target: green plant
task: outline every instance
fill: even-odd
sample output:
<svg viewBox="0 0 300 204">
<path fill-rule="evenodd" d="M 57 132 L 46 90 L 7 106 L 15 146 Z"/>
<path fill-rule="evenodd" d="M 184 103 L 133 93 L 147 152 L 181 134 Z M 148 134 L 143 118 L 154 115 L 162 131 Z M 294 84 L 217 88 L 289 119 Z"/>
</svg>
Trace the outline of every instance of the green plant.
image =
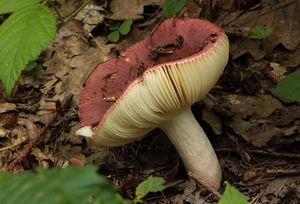
<svg viewBox="0 0 300 204">
<path fill-rule="evenodd" d="M 12 13 L 2 24 L 0 27 L 0 79 L 4 86 L 6 94 L 10 94 L 21 73 L 25 68 L 29 61 L 37 58 L 41 51 L 47 48 L 54 37 L 56 33 L 56 21 L 54 16 L 50 9 L 38 3 L 38 0 L 0 0 L 0 14 L 8 13 Z"/>
<path fill-rule="evenodd" d="M 188 0 L 164 0 L 163 7 L 163 14 L 165 18 L 171 18 L 173 17 L 186 5 L 187 1 Z"/>
<path fill-rule="evenodd" d="M 81 204 L 85 203 L 94 204 L 129 204 L 129 201 L 123 199 L 118 195 L 110 182 L 104 177 L 97 175 L 96 171 L 97 171 L 96 167 L 91 166 L 79 167 L 72 167 L 70 166 L 63 169 L 59 168 L 47 169 L 38 169 L 33 172 L 27 172 L 17 176 L 12 176 L 11 174 L 3 172 L 0 173 L 0 196 L 1 204 L 48 204 L 60 203 L 71 204 Z"/>
<path fill-rule="evenodd" d="M 134 204 L 139 203 L 143 203 L 142 198 L 144 198 L 148 193 L 153 192 L 162 192 L 165 188 L 165 186 L 163 185 L 165 182 L 164 178 L 158 177 L 149 176 L 147 179 L 140 183 L 136 189 L 135 194 L 136 197 L 135 198 L 133 201 Z"/>
<path fill-rule="evenodd" d="M 249 36 L 253 39 L 262 40 L 264 40 L 272 33 L 273 29 L 269 27 L 263 26 L 258 26 L 260 25 L 253 27 L 250 32 L 251 32 L 251 36 Z"/>
<path fill-rule="evenodd" d="M 97 168 L 93 166 L 77 167 L 69 166 L 65 168 L 39 169 L 31 172 L 26 172 L 14 177 L 10 172 L 0 172 L 0 196 L 1 204 L 28 204 L 51 204 L 55 203 L 78 204 L 88 203 L 89 204 L 129 204 L 131 202 L 122 198 L 116 191 L 110 182 L 104 177 L 97 174 Z M 163 191 L 165 187 L 162 185 L 166 182 L 162 178 L 158 177 L 149 176 L 146 180 L 140 183 L 136 189 L 136 197 L 131 203 L 142 203 L 142 199 L 149 193 Z"/>
<path fill-rule="evenodd" d="M 143 203 L 142 199 L 151 192 L 161 192 L 167 187 L 163 186 L 165 182 L 163 178 L 150 176 L 145 180 L 139 184 L 135 191 L 135 199 L 131 201 L 123 199 L 116 191 L 116 190 L 106 178 L 97 174 L 97 168 L 93 166 L 89 166 L 79 167 L 69 166 L 65 168 L 40 169 L 30 172 L 26 172 L 19 175 L 15 176 L 8 172 L 0 172 L 0 196 L 1 204 L 28 204 L 51 204 L 55 203 L 76 204 L 131 204 Z M 246 198 L 236 189 L 228 183 L 226 183 L 225 192 L 217 204 L 248 204 Z"/>
<path fill-rule="evenodd" d="M 300 102 L 300 71 L 296 71 L 292 73 L 291 73 L 281 80 L 279 82 L 275 88 L 273 90 L 272 88 L 272 93 L 277 96 L 285 100 L 292 102 Z"/>
<path fill-rule="evenodd" d="M 248 204 L 248 202 L 242 193 L 241 193 L 236 189 L 228 183 L 226 181 L 226 186 L 225 191 L 222 197 L 219 201 L 218 204 Z"/>
<path fill-rule="evenodd" d="M 122 36 L 124 36 L 128 34 L 130 32 L 131 26 L 133 22 L 132 20 L 126 20 L 121 23 L 119 22 L 111 25 L 109 28 L 111 32 L 109 33 L 108 38 L 110 42 L 114 42 L 114 43 L 119 41 L 122 34 Z"/>
</svg>

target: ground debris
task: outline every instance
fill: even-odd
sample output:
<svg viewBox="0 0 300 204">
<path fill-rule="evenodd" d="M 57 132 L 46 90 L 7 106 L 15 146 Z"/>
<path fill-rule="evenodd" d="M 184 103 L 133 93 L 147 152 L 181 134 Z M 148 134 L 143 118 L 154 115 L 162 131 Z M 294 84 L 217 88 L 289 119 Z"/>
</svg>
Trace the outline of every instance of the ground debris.
<svg viewBox="0 0 300 204">
<path fill-rule="evenodd" d="M 160 0 L 142 0 L 138 1 L 132 0 L 127 0 L 125 4 L 123 0 L 112 0 L 110 4 L 110 9 L 111 15 L 107 16 L 111 19 L 116 20 L 123 20 L 130 19 L 135 20 L 144 18 L 143 17 L 144 8 L 145 6 L 154 5 L 161 5 L 162 1 Z"/>
<path fill-rule="evenodd" d="M 108 150 L 100 149 L 91 145 L 87 139 L 75 136 L 75 132 L 79 129 L 78 114 L 78 106 L 80 94 L 86 80 L 97 65 L 115 56 L 119 56 L 127 48 L 149 34 L 153 27 L 163 20 L 161 11 L 163 1 L 157 0 L 128 1 L 114 0 L 105 5 L 90 4 L 77 13 L 78 9 L 86 3 L 82 0 L 58 0 L 52 5 L 57 12 L 60 27 L 53 43 L 38 59 L 45 72 L 44 76 L 35 76 L 29 73 L 23 73 L 12 97 L 4 99 L 0 84 L 0 169 L 12 169 L 15 173 L 33 169 L 39 166 L 45 168 L 92 164 L 100 166 L 100 172 L 112 181 L 123 197 L 133 199 L 136 186 L 150 175 L 160 176 L 165 179 L 167 188 L 163 195 L 159 193 L 147 195 L 144 203 L 216 203 L 217 199 L 205 188 L 197 185 L 193 179 L 189 178 L 175 149 L 162 132 L 154 129 L 141 141 Z M 221 26 L 229 36 L 231 47 L 231 57 L 223 75 L 219 82 L 205 99 L 194 105 L 193 110 L 196 117 L 209 137 L 217 153 L 223 174 L 223 180 L 231 183 L 249 198 L 250 203 L 283 204 L 300 203 L 300 154 L 299 150 L 300 138 L 300 110 L 299 103 L 287 103 L 276 98 L 270 92 L 280 79 L 300 67 L 299 13 L 299 1 L 291 0 L 287 1 L 253 0 L 241 1 L 237 0 L 205 1 L 189 1 L 183 10 L 179 12 L 178 17 L 205 18 Z M 104 26 L 108 33 L 110 22 L 121 21 L 131 19 L 135 21 L 129 34 L 116 44 L 108 44 L 107 35 L 97 33 Z M 272 28 L 272 33 L 263 40 L 251 39 L 251 30 L 256 24 Z M 159 47 L 154 54 L 167 54 L 180 47 L 180 39 L 178 44 Z M 138 78 L 143 67 L 134 67 L 133 75 Z M 106 100 L 114 100 L 113 96 L 107 96 Z M 224 189 L 223 185 L 218 193 L 222 193 Z"/>
<path fill-rule="evenodd" d="M 300 30 L 299 13 L 299 1 L 292 0 L 288 1 L 281 0 L 276 2 L 272 1 L 265 0 L 261 1 L 254 1 L 258 3 L 246 12 L 241 9 L 235 11 L 235 12 L 230 11 L 224 12 L 227 14 L 220 15 L 221 18 L 217 20 L 222 24 L 229 36 L 233 36 L 231 43 L 231 53 L 234 59 L 248 52 L 257 60 L 263 58 L 266 54 L 271 52 L 277 45 L 282 44 L 287 50 L 294 50 L 299 46 L 300 40 L 298 36 L 300 35 Z M 250 30 L 257 25 L 272 28 L 272 33 L 264 40 L 255 40 L 250 38 Z M 252 17 L 256 15 L 256 19 Z"/>
</svg>

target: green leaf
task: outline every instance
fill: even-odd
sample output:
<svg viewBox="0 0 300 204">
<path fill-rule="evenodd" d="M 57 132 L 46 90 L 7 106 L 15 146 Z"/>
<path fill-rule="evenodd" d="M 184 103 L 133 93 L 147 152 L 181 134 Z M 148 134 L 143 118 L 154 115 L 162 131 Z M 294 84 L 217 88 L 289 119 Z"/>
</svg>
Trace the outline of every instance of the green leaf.
<svg viewBox="0 0 300 204">
<path fill-rule="evenodd" d="M 0 0 L 0 14 L 6 13 L 10 13 L 15 11 L 21 9 L 30 5 L 36 4 L 38 2 L 35 0 Z"/>
<path fill-rule="evenodd" d="M 248 202 L 242 193 L 241 193 L 236 189 L 228 183 L 226 183 L 226 186 L 225 191 L 222 197 L 219 201 L 218 204 L 248 204 Z"/>
<path fill-rule="evenodd" d="M 22 8 L 14 12 L 0 27 L 0 80 L 2 80 L 6 93 L 9 94 L 13 88 L 21 73 L 30 60 L 36 59 L 43 49 L 47 48 L 54 37 L 56 33 L 56 25 L 55 18 L 51 11 L 46 7 L 36 3 Z"/>
<path fill-rule="evenodd" d="M 120 34 L 118 30 L 116 30 L 114 31 L 110 33 L 109 33 L 108 37 L 109 41 L 116 43 L 117 42 L 120 40 Z"/>
<path fill-rule="evenodd" d="M 12 177 L 13 179 L 13 174 L 9 172 L 5 171 L 1 172 L 0 173 L 0 185 L 5 185 L 9 182 Z"/>
<path fill-rule="evenodd" d="M 291 102 L 300 102 L 300 71 L 295 71 L 287 76 L 281 80 L 279 82 L 276 87 L 272 90 L 272 93 L 277 96 Z"/>
<path fill-rule="evenodd" d="M 131 28 L 131 26 L 133 22 L 133 20 L 125 20 L 121 25 L 119 28 L 119 32 L 123 35 L 127 35 L 129 32 Z"/>
<path fill-rule="evenodd" d="M 163 6 L 163 15 L 167 18 L 171 18 L 175 16 L 177 12 L 178 12 L 184 7 L 187 2 L 187 0 L 165 0 Z"/>
<path fill-rule="evenodd" d="M 91 166 L 79 167 L 72 167 L 68 167 L 63 169 L 58 168 L 54 169 L 39 169 L 35 172 L 27 172 L 9 179 L 7 183 L 0 183 L 0 196 L 1 204 L 53 204 L 57 203 L 72 204 L 95 203 L 104 204 L 124 204 L 129 202 L 124 200 L 117 194 L 109 181 L 103 177 L 98 176 L 96 172 L 97 171 L 96 167 Z"/>
<path fill-rule="evenodd" d="M 251 32 L 251 36 L 249 36 L 253 39 L 263 40 L 265 39 L 272 33 L 273 29 L 269 27 L 263 26 L 256 26 L 252 28 L 250 32 Z"/>
<path fill-rule="evenodd" d="M 163 185 L 165 182 L 164 178 L 158 177 L 149 176 L 147 179 L 140 183 L 136 189 L 135 193 L 136 197 L 134 201 L 134 203 L 138 203 L 143 202 L 140 200 L 148 194 L 148 193 L 153 192 L 160 192 L 164 190 L 165 188 L 165 186 Z"/>
</svg>

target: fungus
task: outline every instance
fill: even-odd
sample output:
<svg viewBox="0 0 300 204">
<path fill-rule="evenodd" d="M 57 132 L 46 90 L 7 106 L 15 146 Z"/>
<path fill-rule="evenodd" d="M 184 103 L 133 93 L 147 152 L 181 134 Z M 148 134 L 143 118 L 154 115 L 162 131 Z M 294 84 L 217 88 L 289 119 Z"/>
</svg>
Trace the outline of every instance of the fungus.
<svg viewBox="0 0 300 204">
<path fill-rule="evenodd" d="M 79 112 L 82 129 L 78 130 L 77 134 L 90 137 L 98 146 L 106 148 L 115 147 L 129 143 L 142 137 L 154 128 L 159 128 L 166 134 L 177 150 L 188 172 L 198 181 L 206 184 L 215 189 L 219 188 L 221 180 L 221 171 L 217 157 L 206 135 L 194 117 L 191 111 L 191 105 L 201 100 L 215 84 L 221 75 L 228 60 L 229 52 L 229 44 L 227 36 L 220 28 L 207 21 L 196 19 L 184 18 L 182 19 L 170 19 L 165 21 L 152 31 L 150 36 L 127 49 L 121 57 L 107 61 L 97 67 L 90 76 L 80 98 Z"/>
</svg>

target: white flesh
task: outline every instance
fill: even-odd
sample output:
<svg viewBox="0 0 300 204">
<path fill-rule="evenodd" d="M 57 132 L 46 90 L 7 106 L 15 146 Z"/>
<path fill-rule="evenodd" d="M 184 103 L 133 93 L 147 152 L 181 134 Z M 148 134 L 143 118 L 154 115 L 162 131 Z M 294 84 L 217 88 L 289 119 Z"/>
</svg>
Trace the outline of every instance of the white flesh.
<svg viewBox="0 0 300 204">
<path fill-rule="evenodd" d="M 182 160 L 185 165 L 186 170 L 191 174 L 193 178 L 197 179 L 201 183 L 207 185 L 215 189 L 219 188 L 221 180 L 221 171 L 218 160 L 213 148 L 208 139 L 205 133 L 199 124 L 194 117 L 189 107 L 187 109 L 179 113 L 175 116 L 169 121 L 160 126 L 160 129 L 164 131 L 167 135 L 170 140 L 176 148 Z"/>
</svg>

